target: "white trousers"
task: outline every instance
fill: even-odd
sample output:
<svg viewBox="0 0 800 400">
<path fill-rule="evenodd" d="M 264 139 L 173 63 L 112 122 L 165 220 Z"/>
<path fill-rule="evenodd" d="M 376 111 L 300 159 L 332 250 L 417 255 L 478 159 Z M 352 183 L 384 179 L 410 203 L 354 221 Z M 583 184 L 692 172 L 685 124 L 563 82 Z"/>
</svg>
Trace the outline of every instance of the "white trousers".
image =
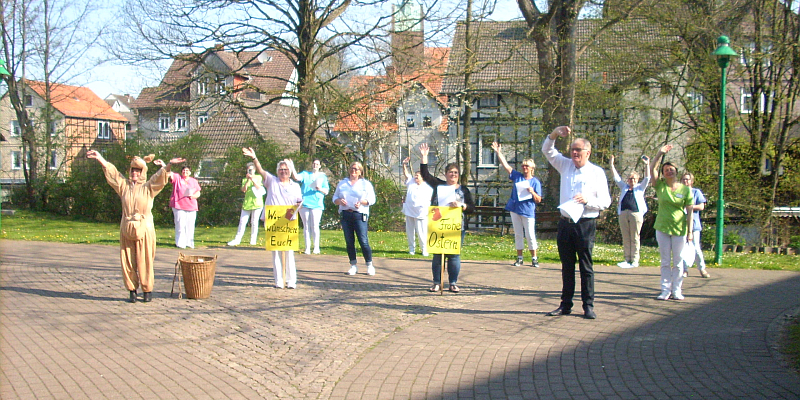
<svg viewBox="0 0 800 400">
<path fill-rule="evenodd" d="M 696 255 L 696 263 L 699 270 L 704 270 L 706 266 L 705 263 L 703 252 L 701 248 L 700 238 L 701 236 L 701 231 L 695 230 L 693 233 L 693 242 Z"/>
<path fill-rule="evenodd" d="M 656 231 L 656 237 L 658 244 L 661 262 L 661 290 L 671 293 L 681 293 L 684 264 L 680 255 L 686 242 L 686 237 L 669 235 L 660 231 Z"/>
<path fill-rule="evenodd" d="M 510 212 L 512 224 L 514 230 L 515 242 L 515 246 L 516 250 L 524 250 L 526 241 L 527 241 L 529 250 L 538 250 L 538 244 L 535 235 L 535 217 L 526 217 L 513 212 Z"/>
<path fill-rule="evenodd" d="M 257 242 L 259 222 L 263 208 L 252 210 L 241 210 L 239 224 L 236 236 L 233 241 L 234 243 L 239 244 L 244 234 L 249 219 L 251 226 L 251 234 L 250 243 L 254 244 Z"/>
<path fill-rule="evenodd" d="M 419 237 L 420 248 L 423 255 L 427 254 L 427 247 L 426 243 L 427 239 L 427 219 L 419 219 L 407 216 L 406 217 L 406 231 L 408 242 L 409 252 L 411 253 L 415 252 L 415 237 Z"/>
<path fill-rule="evenodd" d="M 293 288 L 296 287 L 296 282 L 297 280 L 295 262 L 293 250 L 289 250 L 285 251 L 272 251 L 273 257 L 273 265 L 275 284 L 276 287 L 283 288 L 284 284 L 283 266 L 281 258 L 282 258 L 282 252 L 286 254 L 285 258 L 286 266 L 286 286 Z"/>
<path fill-rule="evenodd" d="M 313 242 L 314 253 L 319 253 L 320 223 L 323 212 L 323 209 L 312 209 L 301 206 L 298 211 L 303 224 L 304 230 L 303 228 L 305 243 L 305 252 L 310 253 L 311 246 Z"/>
<path fill-rule="evenodd" d="M 172 209 L 174 218 L 175 232 L 175 243 L 178 248 L 194 248 L 194 236 L 196 216 L 197 212 L 195 211 L 187 211 L 178 209 L 173 207 Z"/>
</svg>

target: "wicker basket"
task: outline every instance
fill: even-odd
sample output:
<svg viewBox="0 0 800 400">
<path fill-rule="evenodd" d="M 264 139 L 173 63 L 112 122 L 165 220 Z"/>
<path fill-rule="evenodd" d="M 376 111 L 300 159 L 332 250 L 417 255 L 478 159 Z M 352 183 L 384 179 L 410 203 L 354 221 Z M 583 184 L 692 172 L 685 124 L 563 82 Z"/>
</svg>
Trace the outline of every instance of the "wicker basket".
<svg viewBox="0 0 800 400">
<path fill-rule="evenodd" d="M 187 297 L 191 299 L 204 299 L 209 297 L 214 283 L 215 268 L 217 256 L 193 256 L 180 254 L 179 261 L 183 278 L 185 290 Z"/>
</svg>

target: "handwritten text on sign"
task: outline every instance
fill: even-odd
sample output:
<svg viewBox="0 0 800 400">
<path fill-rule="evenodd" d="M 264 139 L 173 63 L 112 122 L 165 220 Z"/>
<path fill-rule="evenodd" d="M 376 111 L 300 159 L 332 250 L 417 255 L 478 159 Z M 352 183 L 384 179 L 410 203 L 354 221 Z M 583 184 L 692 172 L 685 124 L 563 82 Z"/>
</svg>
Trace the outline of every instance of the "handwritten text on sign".
<svg viewBox="0 0 800 400">
<path fill-rule="evenodd" d="M 433 206 L 429 208 L 427 221 L 429 234 L 428 241 L 428 252 L 436 254 L 460 254 L 461 242 L 462 216 L 462 209 L 459 207 L 451 207 Z"/>
<path fill-rule="evenodd" d="M 299 250 L 299 235 L 298 218 L 296 218 L 296 206 L 265 206 L 265 211 L 266 250 L 272 251 Z"/>
</svg>

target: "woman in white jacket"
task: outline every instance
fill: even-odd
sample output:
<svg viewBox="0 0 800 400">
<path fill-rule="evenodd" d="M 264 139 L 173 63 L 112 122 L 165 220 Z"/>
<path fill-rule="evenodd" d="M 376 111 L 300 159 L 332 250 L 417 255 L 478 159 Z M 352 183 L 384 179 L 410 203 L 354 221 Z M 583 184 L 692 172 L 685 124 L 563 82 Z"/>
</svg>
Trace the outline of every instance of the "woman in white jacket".
<svg viewBox="0 0 800 400">
<path fill-rule="evenodd" d="M 639 183 L 639 174 L 633 170 L 623 182 L 614 165 L 614 155 L 610 159 L 610 165 L 614 180 L 621 191 L 617 208 L 619 216 L 619 221 L 623 242 L 624 260 L 616 265 L 622 268 L 634 268 L 639 266 L 640 248 L 640 232 L 643 222 L 643 217 L 647 210 L 644 193 L 650 181 L 649 158 L 643 155 L 642 159 L 645 165 L 645 177 Z"/>
</svg>

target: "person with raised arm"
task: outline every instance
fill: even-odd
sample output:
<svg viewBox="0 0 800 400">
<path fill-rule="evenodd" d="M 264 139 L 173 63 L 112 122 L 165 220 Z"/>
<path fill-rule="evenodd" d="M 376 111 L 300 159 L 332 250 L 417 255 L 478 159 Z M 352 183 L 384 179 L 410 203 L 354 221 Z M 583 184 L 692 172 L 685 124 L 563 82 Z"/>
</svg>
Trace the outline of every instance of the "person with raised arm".
<svg viewBox="0 0 800 400">
<path fill-rule="evenodd" d="M 132 159 L 126 178 L 96 150 L 89 150 L 86 154 L 87 158 L 94 159 L 101 164 L 107 182 L 120 197 L 122 208 L 120 227 L 120 260 L 124 284 L 129 292 L 129 301 L 134 304 L 137 300 L 137 288 L 142 287 L 144 302 L 151 302 L 154 282 L 154 264 L 156 245 L 156 237 L 152 213 L 153 200 L 163 189 L 167 183 L 171 165 L 185 163 L 185 158 L 172 158 L 168 164 L 156 159 L 153 164 L 162 167 L 147 181 L 147 164 L 156 157 L 151 154 L 143 158 L 137 156 Z"/>
<path fill-rule="evenodd" d="M 251 225 L 250 245 L 257 245 L 258 230 L 260 218 L 263 211 L 264 203 L 264 197 L 266 191 L 262 183 L 262 176 L 257 174 L 254 163 L 250 162 L 246 166 L 246 175 L 242 180 L 240 190 L 244 193 L 244 197 L 240 214 L 240 219 L 235 238 L 226 244 L 229 246 L 239 246 L 244 234 L 249 220 Z"/>
<path fill-rule="evenodd" d="M 412 175 L 409 170 L 410 157 L 406 157 L 402 162 L 404 175 L 406 179 L 407 191 L 403 204 L 403 212 L 406 217 L 406 230 L 409 249 L 409 254 L 415 254 L 415 236 L 418 236 L 422 255 L 428 257 L 427 244 L 427 215 L 433 193 L 433 189 L 424 181 L 419 170 Z"/>
<path fill-rule="evenodd" d="M 594 278 L 592 254 L 594 246 L 596 230 L 596 220 L 602 210 L 608 207 L 611 202 L 605 171 L 600 167 L 588 161 L 591 154 L 591 142 L 580 137 L 572 141 L 567 158 L 555 149 L 555 142 L 558 137 L 568 137 L 572 132 L 570 127 L 558 126 L 546 137 L 542 147 L 542 151 L 550 164 L 560 173 L 560 207 L 561 217 L 558 224 L 557 241 L 558 251 L 562 266 L 562 290 L 560 307 L 546 315 L 551 316 L 571 315 L 575 288 L 575 263 L 578 262 L 581 280 L 581 299 L 583 304 L 584 318 L 593 319 L 597 318 L 594 308 Z"/>
<path fill-rule="evenodd" d="M 180 174 L 174 173 L 169 173 L 168 176 L 173 185 L 173 189 L 169 204 L 173 212 L 175 229 L 175 243 L 178 248 L 194 248 L 194 239 L 195 225 L 198 208 L 198 204 L 197 200 L 201 194 L 201 188 L 197 180 L 191 176 L 191 168 L 187 165 L 182 166 Z"/>
<path fill-rule="evenodd" d="M 305 244 L 305 254 L 312 254 L 311 248 L 313 242 L 313 254 L 320 254 L 319 239 L 320 241 L 320 224 L 324 208 L 324 196 L 329 193 L 329 183 L 326 174 L 320 170 L 321 166 L 320 160 L 316 159 L 311 164 L 311 170 L 293 174 L 293 178 L 300 183 L 303 196 L 303 205 L 300 207 L 299 212 L 303 225 L 304 238 Z"/>
<path fill-rule="evenodd" d="M 616 185 L 621 189 L 617 210 L 623 245 L 624 260 L 617 264 L 620 268 L 634 268 L 639 266 L 640 254 L 640 233 L 644 216 L 647 211 L 647 206 L 644 195 L 646 189 L 650 181 L 649 157 L 645 156 L 641 157 L 645 164 L 645 178 L 639 183 L 639 173 L 632 170 L 624 182 L 616 170 L 614 163 L 615 158 L 611 154 L 610 161 L 610 166 Z"/>
<path fill-rule="evenodd" d="M 502 152 L 501 145 L 497 142 L 493 142 L 491 146 L 496 153 L 501 165 L 509 175 L 509 179 L 512 183 L 511 188 L 511 195 L 504 209 L 510 212 L 515 239 L 515 244 L 517 259 L 513 266 L 523 266 L 523 253 L 526 241 L 532 260 L 530 264 L 534 267 L 539 268 L 537 253 L 538 245 L 535 234 L 535 213 L 536 205 L 542 201 L 542 190 L 541 183 L 534 175 L 536 165 L 532 158 L 524 159 L 521 165 L 522 172 L 514 170 L 508 163 Z"/>
<path fill-rule="evenodd" d="M 656 167 L 661 161 L 662 157 L 672 149 L 672 145 L 667 144 L 661 147 L 658 153 L 653 157 L 650 170 L 658 202 L 658 208 L 656 220 L 654 226 L 660 254 L 661 280 L 661 292 L 656 298 L 660 300 L 667 300 L 671 298 L 678 300 L 683 300 L 682 288 L 684 263 L 681 256 L 684 247 L 687 242 L 692 242 L 693 208 L 693 200 L 690 188 L 680 183 L 676 166 L 670 162 L 665 162 L 661 167 L 661 178 Z"/>
<path fill-rule="evenodd" d="M 433 176 L 428 170 L 428 157 L 430 149 L 427 143 L 422 143 L 419 147 L 421 158 L 419 171 L 424 181 L 434 189 L 432 198 L 435 205 L 461 208 L 463 214 L 468 214 L 474 211 L 475 206 L 469 189 L 459 184 L 460 172 L 458 163 L 450 163 L 445 168 L 445 180 Z M 458 293 L 460 289 L 457 285 L 461 267 L 460 254 L 450 254 L 445 256 L 447 264 L 449 287 L 450 292 Z M 432 266 L 433 284 L 429 291 L 434 292 L 440 291 L 441 280 L 442 254 L 434 254 L 432 258 Z M 438 193 L 444 186 L 449 187 L 445 190 L 453 190 L 455 197 L 447 204 L 439 204 Z M 465 234 L 464 225 L 462 222 L 461 241 L 463 247 Z"/>
<path fill-rule="evenodd" d="M 253 148 L 242 148 L 243 155 L 252 159 L 256 170 L 263 177 L 263 185 L 267 190 L 265 205 L 295 206 L 299 207 L 302 203 L 302 194 L 300 186 L 291 179 L 294 169 L 293 161 L 286 159 L 277 162 L 277 176 L 263 169 Z M 297 282 L 295 259 L 293 250 L 285 250 L 286 284 L 289 289 L 295 289 Z M 281 259 L 282 251 L 272 251 L 273 259 L 273 271 L 276 288 L 284 288 L 283 266 Z M 291 217 L 296 219 L 296 213 Z"/>
</svg>

